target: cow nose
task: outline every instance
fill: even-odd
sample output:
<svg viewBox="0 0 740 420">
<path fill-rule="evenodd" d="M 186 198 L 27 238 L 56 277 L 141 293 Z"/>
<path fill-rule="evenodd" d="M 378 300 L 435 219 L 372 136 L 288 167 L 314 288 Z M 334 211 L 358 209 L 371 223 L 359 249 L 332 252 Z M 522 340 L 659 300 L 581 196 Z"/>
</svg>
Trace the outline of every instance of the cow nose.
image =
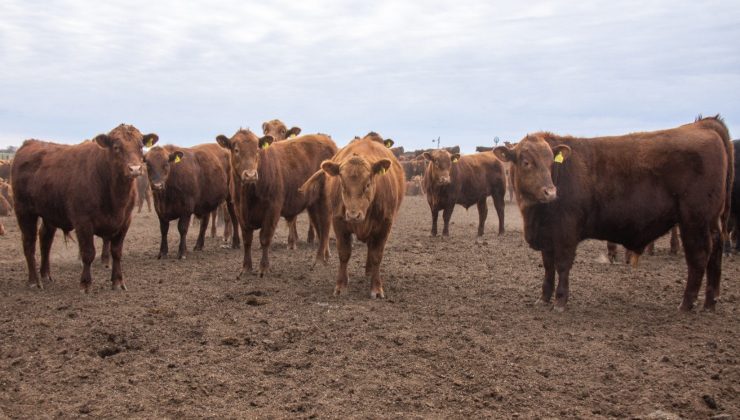
<svg viewBox="0 0 740 420">
<path fill-rule="evenodd" d="M 157 183 L 153 183 L 152 186 L 154 190 L 162 190 L 164 187 L 164 183 L 162 182 L 155 182 Z"/>
<path fill-rule="evenodd" d="M 350 222 L 358 222 L 363 220 L 364 218 L 363 212 L 358 210 L 347 210 L 345 216 L 346 220 Z"/>
<path fill-rule="evenodd" d="M 448 176 L 444 176 L 440 178 L 440 183 L 444 185 L 450 184 L 450 177 Z"/>
<path fill-rule="evenodd" d="M 247 183 L 253 183 L 257 181 L 258 179 L 258 174 L 256 170 L 244 170 L 241 175 L 242 181 L 242 182 Z"/>
<path fill-rule="evenodd" d="M 542 191 L 543 195 L 544 202 L 550 202 L 556 199 L 557 197 L 557 191 L 556 187 L 552 186 L 554 187 L 543 187 Z"/>
<path fill-rule="evenodd" d="M 141 175 L 142 174 L 141 169 L 141 165 L 129 165 L 130 173 L 131 176 L 136 177 Z"/>
</svg>

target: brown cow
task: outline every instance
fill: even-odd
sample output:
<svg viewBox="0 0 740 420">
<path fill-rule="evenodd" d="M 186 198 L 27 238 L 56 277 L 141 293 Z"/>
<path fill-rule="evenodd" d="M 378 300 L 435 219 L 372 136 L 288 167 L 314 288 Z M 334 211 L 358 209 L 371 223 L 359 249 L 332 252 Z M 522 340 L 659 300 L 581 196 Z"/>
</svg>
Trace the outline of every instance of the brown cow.
<svg viewBox="0 0 740 420">
<path fill-rule="evenodd" d="M 681 247 L 679 237 L 678 226 L 674 226 L 670 231 L 670 255 L 677 255 Z M 625 263 L 637 267 L 640 255 L 625 248 Z M 609 261 L 612 263 L 616 262 L 617 258 L 617 244 L 611 242 L 607 242 L 607 253 Z M 647 245 L 643 252 L 647 252 L 648 255 L 654 255 L 655 240 Z"/>
<path fill-rule="evenodd" d="M 151 213 L 151 190 L 149 184 L 148 176 L 146 173 L 146 166 L 144 166 L 144 173 L 138 177 L 136 182 L 137 196 L 137 206 L 138 208 L 137 213 L 141 213 L 144 201 L 146 202 L 148 211 Z"/>
<path fill-rule="evenodd" d="M 492 195 L 499 222 L 499 234 L 504 233 L 504 217 L 506 182 L 502 163 L 491 152 L 479 153 L 462 156 L 458 154 L 451 154 L 445 150 L 434 150 L 423 154 L 428 163 L 423 180 L 423 189 L 427 197 L 432 216 L 432 227 L 431 232 L 433 236 L 437 236 L 437 223 L 439 211 L 443 210 L 443 236 L 449 236 L 449 224 L 455 204 L 459 204 L 467 209 L 476 203 L 479 215 L 478 236 L 483 236 L 488 209 L 487 204 L 487 197 Z"/>
<path fill-rule="evenodd" d="M 353 141 L 341 150 L 330 160 L 323 162 L 321 166 L 324 176 L 315 176 L 300 188 L 305 191 L 311 189 L 311 183 L 318 179 L 326 178 L 326 193 L 333 211 L 332 222 L 337 241 L 337 247 L 340 263 L 334 294 L 336 296 L 344 294 L 348 284 L 347 266 L 351 255 L 353 233 L 361 241 L 367 243 L 368 249 L 365 272 L 371 279 L 371 298 L 385 298 L 383 283 L 379 270 L 385 245 L 395 217 L 405 194 L 405 183 L 402 169 L 392 152 L 377 141 L 373 133 L 359 140 Z"/>
<path fill-rule="evenodd" d="M 158 258 L 166 258 L 168 253 L 168 234 L 170 221 L 178 219 L 178 229 L 180 236 L 178 259 L 186 258 L 186 238 L 192 215 L 200 219 L 200 227 L 194 250 L 198 251 L 203 249 L 206 232 L 211 212 L 215 211 L 224 200 L 227 204 L 227 208 L 233 222 L 237 222 L 229 192 L 229 180 L 228 153 L 215 144 L 204 144 L 188 148 L 182 148 L 174 146 L 154 147 L 146 153 L 145 159 L 149 181 L 153 195 L 155 207 L 160 223 L 161 240 Z M 232 238 L 232 246 L 238 247 L 239 237 L 235 234 Z"/>
<path fill-rule="evenodd" d="M 13 199 L 11 186 L 0 177 L 0 216 L 10 216 L 12 212 L 13 204 Z M 1 221 L 0 224 L 0 235 L 4 235 L 5 229 Z"/>
<path fill-rule="evenodd" d="M 9 160 L 0 160 L 0 178 L 10 181 L 12 164 L 13 160 Z"/>
<path fill-rule="evenodd" d="M 417 176 L 423 177 L 426 167 L 426 162 L 423 156 L 419 156 L 410 160 L 399 161 L 402 167 L 407 181 Z"/>
<path fill-rule="evenodd" d="M 422 177 L 417 175 L 412 178 L 411 180 L 406 182 L 406 195 L 412 196 L 416 196 L 422 194 L 423 190 L 422 185 Z"/>
<path fill-rule="evenodd" d="M 540 301 L 548 306 L 553 293 L 555 272 L 559 275 L 555 308 L 564 311 L 569 293 L 569 275 L 579 241 L 591 238 L 620 243 L 630 250 L 640 253 L 644 247 L 678 224 L 681 232 L 688 269 L 688 279 L 680 309 L 684 311 L 692 310 L 704 275 L 708 275 L 704 309 L 714 309 L 719 291 L 722 254 L 721 231 L 725 230 L 729 211 L 729 193 L 733 178 L 733 152 L 727 128 L 719 117 L 699 119 L 694 123 L 663 131 L 628 134 L 624 136 L 585 139 L 557 136 L 547 132 L 529 135 L 513 148 L 497 147 L 494 152 L 502 160 L 511 162 L 517 199 L 524 221 L 524 237 L 532 248 L 541 251 L 545 273 Z"/>
<path fill-rule="evenodd" d="M 329 210 L 323 194 L 300 194 L 297 189 L 319 168 L 322 161 L 334 155 L 337 147 L 329 137 L 322 135 L 308 135 L 286 141 L 276 142 L 270 135 L 259 138 L 250 130 L 239 130 L 230 138 L 220 134 L 217 138 L 218 144 L 230 151 L 232 184 L 231 189 L 244 242 L 244 257 L 240 277 L 252 271 L 251 248 L 254 230 L 260 229 L 260 243 L 262 247 L 262 257 L 259 270 L 260 277 L 269 269 L 269 249 L 279 218 L 294 219 L 298 214 L 307 209 L 312 224 L 316 227 L 319 243 L 316 259 L 326 261 L 328 257 Z"/>
<path fill-rule="evenodd" d="M 111 278 L 113 288 L 127 290 L 121 269 L 123 243 L 131 221 L 131 215 L 136 199 L 135 178 L 140 175 L 143 164 L 143 145 L 153 145 L 158 139 L 156 134 L 143 135 L 133 126 L 121 124 L 107 134 L 99 134 L 94 140 L 71 146 L 33 140 L 27 140 L 16 153 L 11 175 L 18 225 L 22 233 L 23 247 L 28 267 L 29 285 L 43 288 L 42 281 L 51 281 L 49 259 L 49 254 L 56 230 L 61 229 L 66 233 L 75 230 L 83 267 L 80 283 L 82 290 L 89 292 L 92 281 L 90 266 L 95 257 L 94 235 L 110 241 L 113 260 Z M 41 252 L 40 279 L 36 271 L 35 249 L 39 217 L 42 221 L 39 235 Z"/>
</svg>

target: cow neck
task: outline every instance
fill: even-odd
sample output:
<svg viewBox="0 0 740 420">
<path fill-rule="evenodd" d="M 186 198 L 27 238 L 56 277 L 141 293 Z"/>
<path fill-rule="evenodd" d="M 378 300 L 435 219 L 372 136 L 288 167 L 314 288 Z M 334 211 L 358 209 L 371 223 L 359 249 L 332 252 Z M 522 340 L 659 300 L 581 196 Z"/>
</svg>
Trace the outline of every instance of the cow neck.
<svg viewBox="0 0 740 420">
<path fill-rule="evenodd" d="M 107 202 L 111 203 L 111 209 L 123 208 L 128 201 L 136 179 L 123 176 L 112 168 L 105 149 L 98 152 L 98 157 L 95 161 L 98 175 L 103 182 L 101 184 L 103 188 L 102 194 L 107 198 Z"/>
</svg>

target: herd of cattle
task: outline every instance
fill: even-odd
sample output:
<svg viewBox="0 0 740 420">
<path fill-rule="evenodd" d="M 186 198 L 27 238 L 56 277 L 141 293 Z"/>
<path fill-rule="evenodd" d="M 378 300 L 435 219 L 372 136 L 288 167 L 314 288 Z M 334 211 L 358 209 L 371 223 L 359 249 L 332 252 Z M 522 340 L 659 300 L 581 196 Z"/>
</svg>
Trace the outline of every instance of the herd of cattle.
<svg viewBox="0 0 740 420">
<path fill-rule="evenodd" d="M 65 145 L 27 139 L 10 162 L 0 162 L 0 186 L 0 215 L 16 214 L 27 264 L 29 286 L 41 288 L 51 280 L 49 254 L 57 229 L 75 233 L 83 266 L 80 282 L 83 291 L 88 292 L 92 282 L 90 268 L 95 256 L 94 235 L 104 240 L 101 258 L 106 265 L 112 256 L 111 279 L 113 289 L 127 289 L 121 268 L 123 244 L 135 207 L 153 203 L 160 222 L 161 242 L 158 258 L 168 257 L 167 235 L 171 221 L 178 220 L 178 258 L 186 258 L 186 238 L 193 214 L 201 221 L 194 249 L 201 250 L 209 222 L 220 210 L 233 248 L 244 247 L 240 277 L 254 272 L 251 252 L 254 230 L 258 230 L 262 253 L 257 272 L 261 277 L 270 269 L 270 246 L 279 220 L 284 217 L 289 227 L 289 247 L 293 249 L 297 240 L 296 217 L 305 210 L 310 220 L 308 243 L 317 240 L 315 262 L 328 263 L 330 231 L 333 227 L 340 264 L 333 294 L 346 294 L 353 236 L 368 245 L 365 273 L 371 280 L 370 297 L 385 297 L 380 269 L 385 244 L 405 194 L 424 194 L 431 210 L 431 235 L 437 235 L 438 214 L 442 210 L 444 235 L 449 235 L 449 223 L 455 205 L 477 206 L 479 217 L 478 235 L 484 235 L 488 196 L 492 197 L 499 223 L 498 232 L 503 233 L 505 192 L 515 195 L 524 221 L 524 237 L 530 247 L 541 252 L 545 273 L 540 301 L 559 310 L 566 308 L 569 291 L 569 275 L 579 242 L 589 238 L 609 241 L 609 256 L 614 256 L 617 243 L 636 257 L 667 231 L 673 231 L 672 251 L 678 252 L 679 229 L 688 268 L 688 278 L 680 310 L 692 310 L 705 274 L 707 279 L 704 309 L 714 309 L 719 292 L 723 251 L 729 252 L 732 228 L 740 251 L 740 182 L 734 183 L 740 145 L 732 142 L 723 120 L 716 115 L 668 130 L 597 138 L 562 137 L 545 131 L 525 136 L 519 143 L 480 149 L 475 154 L 461 155 L 459 148 L 409 151 L 393 147 L 394 142 L 373 132 L 355 138 L 340 150 L 326 134 L 301 135 L 298 127 L 289 128 L 279 120 L 264 122 L 262 135 L 241 128 L 230 137 L 218 135 L 215 142 L 191 147 L 157 146 L 158 137 L 124 124 L 77 145 Z M 41 260 L 37 270 L 36 240 L 40 240 Z"/>
</svg>

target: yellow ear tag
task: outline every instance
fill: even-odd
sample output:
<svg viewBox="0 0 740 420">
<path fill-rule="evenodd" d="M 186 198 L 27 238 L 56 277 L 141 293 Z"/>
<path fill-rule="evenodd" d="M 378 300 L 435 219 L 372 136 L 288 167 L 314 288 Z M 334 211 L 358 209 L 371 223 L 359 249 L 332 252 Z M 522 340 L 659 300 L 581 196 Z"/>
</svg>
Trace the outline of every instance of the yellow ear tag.
<svg viewBox="0 0 740 420">
<path fill-rule="evenodd" d="M 295 138 L 296 136 L 296 134 L 292 134 L 288 137 L 291 138 Z"/>
<path fill-rule="evenodd" d="M 381 168 L 379 172 L 380 175 L 382 175 L 386 174 L 387 170 L 385 168 Z"/>
<path fill-rule="evenodd" d="M 563 163 L 564 159 L 562 152 L 558 152 L 554 159 L 554 162 L 559 163 Z"/>
<path fill-rule="evenodd" d="M 146 147 L 151 148 L 153 145 L 153 140 L 150 138 L 149 138 L 146 143 Z"/>
<path fill-rule="evenodd" d="M 174 162 L 175 163 L 179 163 L 181 160 L 180 156 L 178 155 L 176 155 Z"/>
<path fill-rule="evenodd" d="M 453 159 L 452 160 L 453 163 L 456 163 L 460 160 L 457 158 Z"/>
<path fill-rule="evenodd" d="M 393 146 L 393 142 L 389 140 L 386 140 L 384 143 L 387 148 L 391 148 Z"/>
<path fill-rule="evenodd" d="M 265 142 L 264 144 L 263 142 L 262 149 L 269 149 L 267 148 L 271 145 L 269 143 Z"/>
</svg>

